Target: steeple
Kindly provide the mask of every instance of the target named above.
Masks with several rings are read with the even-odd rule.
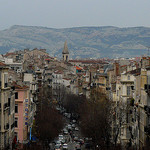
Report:
[[[67,41],[65,41],[64,46],[64,48],[62,54],[69,54],[67,43]]]
[[[69,59],[69,53],[67,43],[67,41],[65,41],[64,46],[64,48],[62,52],[63,57],[63,61],[67,61],[68,63]]]

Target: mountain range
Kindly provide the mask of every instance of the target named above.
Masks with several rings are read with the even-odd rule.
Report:
[[[3,54],[7,52],[18,50],[22,50],[26,48],[32,49],[35,48],[42,48],[46,49],[48,53],[52,56],[61,57],[62,55],[62,51],[64,46],[64,42],[67,41],[68,47],[70,54],[70,58],[96,58],[107,57],[111,58],[122,57],[131,57],[143,55],[148,54],[148,50],[150,45],[150,27],[134,27],[122,28],[110,26],[94,27],[81,27],[67,28],[59,29],[43,27],[33,26],[27,26],[15,25],[7,29],[0,31],[0,53]]]

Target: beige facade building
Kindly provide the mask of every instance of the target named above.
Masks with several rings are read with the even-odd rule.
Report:
[[[8,67],[4,64],[0,62],[0,149],[9,148],[9,147],[11,148],[13,142],[14,136],[14,95],[13,91],[8,85]]]

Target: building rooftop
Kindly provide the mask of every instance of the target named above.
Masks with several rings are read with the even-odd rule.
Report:
[[[1,62],[0,61],[0,66],[6,66],[6,64],[5,64]]]

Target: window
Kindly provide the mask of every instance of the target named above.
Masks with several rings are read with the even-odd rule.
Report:
[[[4,74],[4,86],[5,88],[8,87],[8,75],[6,74]]]
[[[18,127],[18,118],[15,118],[15,127]]]
[[[10,108],[10,102],[11,98],[8,98],[8,105]]]
[[[127,96],[130,96],[130,86],[127,86]]]
[[[15,104],[15,113],[18,113],[18,104]]]
[[[117,89],[117,91],[117,97],[119,94]]]
[[[128,80],[130,80],[130,76],[128,74]]]
[[[15,99],[18,99],[18,92],[16,92],[15,95]]]

